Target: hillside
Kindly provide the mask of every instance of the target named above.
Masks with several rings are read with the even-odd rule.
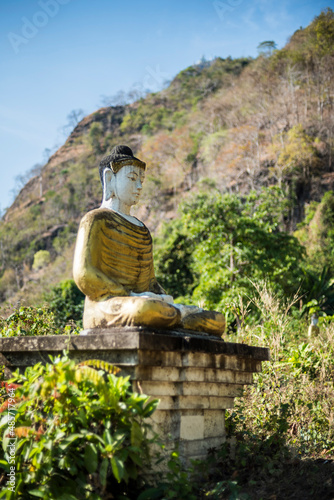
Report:
[[[277,185],[284,190],[290,209],[281,224],[287,231],[294,232],[313,202],[320,202],[325,192],[334,189],[333,146],[334,118],[333,107],[334,85],[334,13],[329,9],[320,14],[307,28],[298,30],[283,49],[263,52],[256,60],[220,58],[189,67],[177,75],[167,88],[129,105],[103,108],[84,118],[73,131],[65,143],[49,160],[39,176],[30,179],[7,211],[0,225],[1,256],[0,275],[0,300],[15,303],[19,300],[28,303],[41,301],[44,293],[61,280],[71,277],[71,263],[78,222],[85,212],[99,206],[101,193],[97,167],[101,158],[116,144],[128,144],[136,154],[147,162],[148,168],[142,202],[135,212],[156,234],[161,222],[175,219],[179,202],[198,192],[242,193],[259,192],[264,186]],[[50,259],[33,268],[35,254],[42,249],[48,251]],[[306,245],[309,240],[306,225],[302,236]]]

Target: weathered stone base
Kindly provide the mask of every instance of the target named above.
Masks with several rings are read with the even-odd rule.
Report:
[[[261,371],[261,362],[269,359],[269,349],[254,347],[243,344],[228,343],[216,337],[187,331],[160,331],[137,327],[129,327],[109,330],[86,330],[79,336],[64,336],[32,337],[0,339],[0,363],[10,370],[17,368],[23,369],[40,361],[49,362],[48,354],[59,355],[64,349],[68,349],[71,357],[79,361],[90,359],[101,359],[121,367],[122,374],[130,375],[134,391],[142,392],[160,400],[158,408],[152,417],[153,427],[165,441],[167,451],[177,445],[182,459],[187,462],[190,458],[204,458],[210,448],[218,448],[225,439],[225,409],[233,407],[235,397],[239,396],[243,385],[252,383],[253,373]]]

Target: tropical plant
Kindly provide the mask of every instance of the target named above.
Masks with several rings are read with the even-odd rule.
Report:
[[[23,376],[16,371],[11,382],[15,386],[14,410],[10,412],[7,398],[1,406],[0,434],[2,441],[2,455],[0,463],[5,478],[10,469],[11,458],[8,446],[11,435],[8,430],[8,414],[15,415],[15,427],[16,446],[15,455],[16,480],[14,487],[3,488],[0,497],[8,499],[58,498],[103,500],[109,498],[112,491],[112,498],[127,498],[142,488],[140,473],[150,462],[150,444],[157,441],[153,433],[149,439],[150,426],[145,421],[154,411],[157,401],[131,391],[129,377],[116,376],[119,369],[105,362],[96,360],[76,363],[65,355],[44,366],[39,363],[33,367],[27,368]]]

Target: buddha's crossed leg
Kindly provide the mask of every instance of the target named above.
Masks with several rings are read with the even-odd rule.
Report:
[[[129,326],[143,326],[162,329],[181,328],[209,333],[220,337],[224,331],[225,325],[225,318],[220,312],[208,311],[196,308],[189,308],[190,312],[184,315],[177,306],[160,299],[144,296],[126,296],[124,297],[114,297],[101,301],[93,301],[86,297],[84,316],[84,328],[89,329],[98,327],[102,328]]]

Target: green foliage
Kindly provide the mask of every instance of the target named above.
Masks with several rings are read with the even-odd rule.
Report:
[[[308,179],[310,175],[314,175],[321,162],[318,150],[315,146],[315,140],[306,133],[301,124],[298,124],[289,130],[283,140],[283,148],[280,139],[274,149],[278,152],[277,164],[283,175],[288,179]]]
[[[187,122],[188,118],[185,109],[189,110],[196,107],[198,103],[208,96],[216,92],[223,87],[229,87],[236,78],[250,62],[250,58],[228,59],[217,58],[212,61],[206,61],[188,68],[179,73],[167,89],[160,94],[150,94],[144,99],[137,101],[136,105],[128,109],[120,128],[121,132],[126,133],[142,132],[144,134],[152,134],[161,129],[166,129],[171,131]]]
[[[16,450],[16,478],[15,493],[5,488],[0,494],[0,498],[14,499],[19,498],[25,499],[39,497],[44,499],[77,498],[99,500],[108,498],[108,492],[112,491],[113,498],[134,498],[135,492],[139,493],[141,486],[140,471],[150,463],[149,445],[157,438],[148,439],[150,427],[145,421],[153,412],[157,404],[156,400],[131,392],[129,378],[115,376],[116,368],[96,360],[77,365],[65,355],[44,366],[39,364],[27,369],[24,376],[16,372],[11,383],[20,384],[15,391],[15,435],[19,438]],[[9,457],[7,446],[7,414],[0,420],[0,433],[3,445],[0,466],[7,474]],[[8,407],[5,401],[1,411]]]
[[[295,235],[301,243],[305,246],[307,253],[307,272],[311,278],[306,277],[307,288],[310,290],[315,286],[318,280],[318,288],[327,288],[330,293],[332,290],[332,279],[334,274],[334,194],[332,191],[327,191],[324,195],[320,203],[312,203],[306,212],[305,220],[299,225]],[[319,297],[312,295],[308,300],[319,299],[324,294],[319,294]],[[333,310],[332,298],[327,306]],[[326,312],[329,313],[328,307],[326,307]]]
[[[82,327],[82,321],[84,296],[75,284],[73,280],[66,280],[54,287],[48,297],[48,304],[40,307],[26,306],[22,306],[15,310],[11,315],[6,318],[0,317],[0,336],[4,337],[23,336],[34,336],[64,334],[71,333],[76,335]]]
[[[298,30],[292,38],[292,50],[290,56],[294,62],[298,62],[304,64],[315,64],[323,58],[333,55],[334,25],[334,14],[331,8],[327,8],[320,13],[308,27],[303,30]]]
[[[53,314],[48,307],[44,306],[43,307],[21,306],[6,318],[0,317],[0,337],[31,336],[52,335],[60,333],[55,323],[55,319]]]
[[[173,114],[173,110],[165,107],[165,100],[155,97],[155,95],[150,95],[145,100],[141,99],[135,109],[129,109],[122,122],[120,129],[123,133],[135,132],[142,131],[143,134],[151,134],[164,126]],[[173,126],[165,128],[172,130]]]
[[[253,289],[251,281],[268,280],[274,290],[286,297],[292,295],[297,291],[300,280],[300,267],[304,254],[303,248],[294,237],[278,229],[287,206],[279,188],[263,189],[260,195],[251,194],[243,199],[237,195],[221,195],[217,193],[213,198],[203,193],[184,204],[181,208],[180,219],[167,225],[157,243],[158,250],[157,254],[156,269],[158,278],[167,291],[175,292],[182,290],[183,295],[209,308],[221,310],[229,308],[232,301],[239,295],[249,295]]]
[[[312,23],[304,29],[302,27],[294,33],[288,45],[280,51],[275,51],[272,57],[273,66],[276,70],[285,66],[291,67],[291,64],[301,70],[307,69],[308,73],[307,77],[316,81],[320,78],[319,70],[323,69],[323,65],[330,63],[330,59],[333,55],[334,27],[334,14],[331,8],[327,8],[321,12],[319,16],[315,17]],[[307,82],[303,77],[300,81],[303,85],[308,85],[311,81]]]
[[[273,41],[264,41],[260,43],[257,48],[260,54],[268,57],[268,56],[272,55],[273,51],[277,49],[277,44]]]
[[[104,136],[104,133],[102,124],[98,122],[93,122],[89,130],[88,137],[89,144],[90,144],[92,148],[95,153],[100,154],[102,153],[101,144],[101,142]]]
[[[252,436],[265,443],[278,445],[283,451],[292,447],[303,455],[318,453],[331,453],[334,449],[334,443],[331,431],[331,418],[330,414],[334,396],[332,388],[327,387],[323,380],[315,379],[320,374],[322,361],[319,356],[309,344],[304,343],[287,351],[285,357],[273,367],[266,367],[262,374],[256,376],[256,386],[245,390],[241,399],[238,399],[235,409],[228,414],[227,425],[230,433],[240,438]],[[331,370],[333,365],[331,361]]]
[[[155,260],[156,258],[155,270],[159,280],[170,294],[174,296],[184,296],[191,293],[195,285],[197,276],[194,274],[192,254],[195,247],[194,240],[183,231],[182,222],[178,220],[173,223],[166,226],[162,236],[156,241],[156,245]]]
[[[236,489],[236,496],[230,498],[248,498],[252,499],[277,497],[288,498],[295,496],[310,499],[331,497],[333,466],[324,471],[321,465],[326,463],[326,458],[331,459],[334,453],[334,438],[332,430],[334,398],[333,382],[334,372],[334,361],[333,324],[321,327],[319,337],[307,338],[307,324],[287,314],[292,305],[284,306],[265,287],[258,290],[258,307],[265,312],[263,324],[251,326],[244,322],[232,341],[251,343],[257,345],[265,345],[270,348],[273,360],[263,364],[261,373],[255,374],[255,384],[244,389],[241,397],[235,400],[235,408],[227,412],[226,427],[229,440],[214,458],[217,467],[212,486],[206,496],[214,498],[226,498],[218,496],[233,482]],[[270,316],[271,322],[266,321]]]
[[[291,304],[284,308],[266,288],[258,289],[259,296],[257,306],[266,312],[265,317],[271,316],[271,322],[264,321],[261,325],[250,327],[244,324],[243,328],[239,330],[237,338],[239,342],[249,341],[253,344],[268,345],[275,363],[265,363],[262,373],[255,375],[255,386],[245,389],[242,398],[237,400],[235,409],[229,413],[228,422],[232,434],[236,432],[246,436],[255,435],[259,439],[290,447],[292,446],[302,454],[334,452],[334,437],[331,430],[332,408],[334,401],[333,383],[334,365],[333,325],[321,327],[319,336],[307,339],[307,324],[298,320],[299,332],[292,315],[286,315],[291,308]]]
[[[314,312],[321,312],[328,315],[333,314],[334,308],[334,285],[332,275],[330,271],[327,267],[324,267],[320,274],[310,270],[304,270],[304,279],[302,283],[301,290],[303,294],[303,299],[305,303],[302,309],[302,314],[307,312],[311,314]]]
[[[144,492],[140,494],[137,500],[168,500],[172,499],[179,500],[197,500],[198,497],[195,492],[198,491],[198,483],[196,479],[196,467],[192,466],[187,468],[183,466],[180,460],[179,453],[176,451],[171,453],[171,457],[167,464],[168,470],[164,481],[161,481],[157,487],[147,488]]]
[[[39,251],[35,253],[34,258],[33,266],[32,266],[34,270],[38,270],[42,268],[47,266],[50,263],[51,259],[50,252],[46,250],[39,250]]]
[[[242,73],[243,69],[252,61],[248,58],[239,58],[233,59],[229,57],[225,59],[219,57],[211,61],[203,61],[198,64],[189,67],[179,73],[172,82],[168,90],[174,102],[176,101],[179,105],[193,106],[207,96],[216,92],[223,87],[229,87],[234,79]]]
[[[82,321],[84,301],[85,296],[78,288],[73,280],[64,280],[52,289],[51,293],[46,297],[50,310],[53,314],[55,323],[58,328],[64,328],[67,324],[75,322],[78,327],[82,327]]]
[[[291,364],[291,373],[293,377],[299,376],[304,373],[307,374],[311,378],[315,378],[319,371],[321,364],[321,358],[317,355],[309,344],[305,342],[303,342],[295,348],[290,349],[290,356],[287,362]]]

